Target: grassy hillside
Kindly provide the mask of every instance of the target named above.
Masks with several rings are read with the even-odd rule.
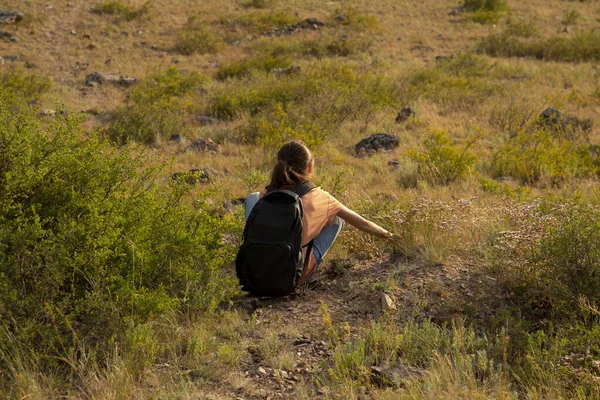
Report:
[[[481,398],[574,399],[600,398],[600,243],[599,239],[600,105],[600,2],[559,0],[371,1],[190,0],[48,1],[0,2],[0,8],[22,12],[18,22],[0,25],[0,335],[0,398],[340,398]],[[277,147],[291,138],[301,138],[316,152],[316,182],[349,206],[396,233],[397,241],[388,244],[346,228],[320,271],[317,281],[294,296],[278,300],[248,299],[236,286],[232,264],[244,222],[239,199],[265,186]],[[355,152],[359,140],[376,133],[395,135],[401,143],[393,151]]]

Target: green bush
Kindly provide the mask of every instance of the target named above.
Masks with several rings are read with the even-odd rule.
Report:
[[[282,29],[296,24],[299,20],[294,15],[281,11],[271,11],[264,10],[244,14],[231,20],[228,16],[221,19],[221,24],[230,28],[239,28],[246,33],[253,34],[264,34],[274,29]]]
[[[430,133],[422,143],[419,149],[410,153],[411,156],[417,164],[420,177],[433,184],[437,184],[446,185],[463,177],[469,172],[476,159],[468,150],[472,142],[468,143],[465,147],[453,144],[445,131]]]
[[[223,46],[223,40],[216,34],[213,31],[206,28],[206,22],[201,20],[196,16],[191,16],[182,30],[178,32],[174,50],[185,55],[215,53]]]
[[[481,10],[495,12],[506,11],[508,7],[505,0],[464,0],[463,4],[463,8],[468,11],[477,11]]]
[[[294,37],[282,39],[270,39],[258,40],[249,45],[249,51],[253,54],[261,54],[261,58],[272,58],[277,59],[281,58],[288,59],[309,58],[314,57],[318,59],[329,57],[347,57],[365,52],[371,45],[373,40],[368,37],[362,36],[331,33],[326,35],[320,35],[310,38],[300,38]]]
[[[242,2],[243,7],[247,8],[266,9],[274,7],[276,3],[276,0],[249,0],[243,3]]]
[[[30,99],[36,100],[43,94],[49,91],[52,86],[52,83],[50,79],[46,77],[41,77],[34,74],[26,74],[17,69],[13,69],[0,73],[0,87],[4,89],[5,95],[11,93],[18,94],[29,100]]]
[[[471,109],[483,103],[488,98],[501,92],[503,88],[501,84],[490,78],[504,78],[505,72],[501,67],[493,65],[487,60],[481,57],[466,54],[452,57],[438,61],[434,66],[414,73],[409,78],[405,97],[416,100],[420,96],[424,96],[449,110],[462,110]]]
[[[269,72],[276,68],[288,68],[292,63],[289,59],[279,56],[281,57],[262,57],[246,59],[221,66],[218,71],[216,77],[220,80],[224,80],[230,78],[236,78],[248,76],[254,71],[258,71]]]
[[[569,179],[593,176],[598,170],[595,158],[584,136],[580,134],[573,137],[561,135],[549,128],[541,128],[535,129],[522,129],[513,136],[508,138],[500,145],[492,156],[491,169],[492,175],[496,177],[503,176],[512,176],[526,183],[535,183],[543,177],[550,179],[552,183],[557,184]]]
[[[377,18],[373,15],[366,15],[361,13],[355,8],[351,6],[339,8],[334,11],[330,17],[332,24],[347,27],[354,30],[365,31],[370,31],[376,29],[378,24]]]
[[[533,21],[527,22],[522,22],[509,20],[505,29],[505,33],[509,35],[527,38],[534,36],[538,30]]]
[[[233,231],[234,219],[207,212],[208,206],[199,203],[193,208],[182,203],[187,185],[162,185],[157,183],[164,172],[135,148],[118,149],[94,135],[84,135],[76,117],[59,117],[44,127],[27,106],[11,97],[0,88],[0,234],[0,319],[3,329],[16,339],[0,338],[0,365],[3,369],[13,346],[24,346],[45,355],[44,363],[58,364],[79,348],[109,349],[109,338],[124,333],[127,321],[136,322],[150,320],[162,313],[185,306],[211,310],[234,291],[234,284],[219,270],[231,262],[233,251],[222,239],[224,233]]]
[[[533,41],[523,41],[516,38],[509,33],[496,34],[488,36],[477,48],[477,52],[496,57],[532,57],[545,60],[554,61],[574,62],[595,61],[600,60],[600,33],[596,31],[578,33],[572,37],[555,36],[543,40]]]
[[[135,10],[119,1],[115,1],[111,2],[108,1],[97,5],[91,10],[95,13],[99,14],[114,15],[123,17],[125,20],[130,21],[141,17],[149,13],[150,6],[150,2],[144,3],[139,9]]]
[[[272,110],[278,104],[283,106],[289,114],[294,114],[294,109],[304,112],[306,118],[325,119],[337,124],[349,118],[368,114],[374,110],[394,103],[396,94],[391,85],[383,78],[367,71],[358,71],[349,65],[336,65],[329,63],[310,66],[301,75],[277,76],[270,75],[260,76],[240,82],[235,82],[219,87],[210,100],[209,109],[210,114],[220,118],[231,119],[243,114],[255,115]]]
[[[592,304],[600,306],[600,209],[594,206],[582,204],[568,207],[568,212],[558,216],[558,220],[541,241],[540,246],[532,253],[529,269],[531,274],[524,283],[526,287],[521,287],[518,294],[523,297],[527,296],[532,304],[531,300],[546,300],[549,313],[555,319],[562,318],[573,319],[573,310],[578,310],[580,305],[580,298],[584,298]]]
[[[188,73],[172,68],[163,73],[156,73],[135,86],[129,97],[129,105],[116,110],[104,132],[112,141],[118,144],[124,144],[131,141],[147,144],[155,144],[175,133],[180,133],[183,127],[185,118],[196,106],[190,98],[209,78],[197,73]]]

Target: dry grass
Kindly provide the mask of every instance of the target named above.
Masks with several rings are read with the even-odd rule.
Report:
[[[549,37],[570,39],[597,26],[598,3],[554,0],[509,1],[510,13],[491,26],[474,23],[468,15],[448,16],[456,4],[431,0],[420,2],[386,0],[345,2],[153,0],[147,14],[131,20],[91,12],[101,1],[57,1],[49,8],[46,1],[34,0],[13,6],[28,15],[28,24],[14,29],[17,43],[1,42],[3,55],[16,54],[19,69],[52,78],[53,88],[41,98],[40,108],[54,108],[58,101],[73,113],[96,108],[103,113],[98,117],[88,114],[83,126],[89,131],[105,126],[107,115],[126,104],[129,89],[107,85],[85,88],[84,77],[93,71],[114,72],[143,79],[173,67],[209,76],[213,79],[187,99],[197,114],[208,114],[213,96],[244,92],[249,87],[270,89],[285,80],[302,82],[307,73],[326,64],[346,66],[362,79],[380,78],[393,95],[391,103],[339,121],[315,151],[318,183],[349,205],[400,235],[393,247],[352,230],[345,231],[329,258],[376,258],[391,252],[421,267],[471,263],[482,270],[490,267],[489,252],[501,232],[522,232],[516,220],[537,197],[566,198],[578,193],[590,194],[597,181],[593,174],[557,182],[547,175],[528,186],[510,177],[495,181],[490,161],[496,150],[534,121],[541,111],[550,106],[577,117],[598,119],[600,73],[595,63],[548,62],[534,59],[474,57],[473,65],[452,64],[459,56],[472,53],[488,36],[507,32],[522,41],[540,43]],[[248,347],[255,346],[265,368],[292,369],[297,360],[289,339],[305,333],[273,314],[258,324],[255,317],[230,312],[217,318],[200,316],[188,321],[179,316],[151,322],[147,348],[139,354],[116,343],[114,354],[98,356],[84,348],[70,385],[39,369],[30,354],[10,354],[14,369],[0,372],[0,385],[12,384],[6,398],[49,398],[59,396],[93,398],[231,398],[237,393],[265,394],[245,372],[250,367]],[[168,173],[208,167],[220,172],[215,181],[194,188],[191,199],[204,198],[216,207],[233,198],[242,197],[265,186],[274,156],[263,147],[238,140],[261,118],[272,118],[271,108],[255,117],[247,109],[218,124],[200,127],[191,113],[182,117],[183,134],[190,139],[210,137],[221,146],[219,152],[181,152],[185,147],[162,138],[146,151],[171,164]],[[503,374],[481,385],[475,373],[449,356],[437,354],[433,359],[427,381],[409,382],[403,390],[378,389],[368,394],[379,398],[515,398],[514,388]],[[432,131],[447,131],[452,143],[460,148],[473,141],[468,149],[476,160],[462,176],[444,186],[422,174],[414,155]],[[367,157],[357,157],[352,148],[363,137],[381,131],[399,136],[399,148]],[[191,17],[216,39],[209,52],[176,50]],[[257,19],[256,15],[278,16],[286,23],[315,17],[328,25],[318,31],[306,29],[289,36],[266,36],[273,18]],[[285,53],[285,64],[300,64],[302,73],[278,78],[268,69],[248,61],[279,51]],[[304,123],[312,105],[339,99],[326,90],[322,96],[305,96],[301,102],[286,104],[288,113]],[[296,386],[295,398],[312,398],[332,366],[325,363],[320,374]],[[332,398],[358,398],[365,395],[351,378],[338,383],[342,394],[330,393]],[[244,79],[217,80],[217,72],[229,66],[247,65],[251,65]],[[390,275],[380,283],[369,282],[365,285],[394,292],[399,290],[398,275]],[[400,108],[408,106],[417,111],[416,119],[400,124],[393,122]],[[530,398],[561,398],[573,393],[558,385],[555,392],[529,393]],[[563,33],[565,10],[577,10],[578,20]],[[345,40],[354,46],[348,54],[329,50]],[[600,144],[598,128],[586,134],[589,143]],[[459,289],[436,288],[432,282],[430,292],[456,291],[446,298],[458,297]],[[123,1],[132,10],[140,10],[145,1]],[[324,339],[322,320],[309,328]],[[352,12],[348,25],[336,20],[337,15]],[[325,50],[317,55],[309,51],[311,45]],[[0,65],[0,74],[9,68],[10,61]],[[398,160],[398,170],[387,164]],[[437,56],[454,57],[449,60],[436,60]],[[36,65],[25,70],[25,62]]]

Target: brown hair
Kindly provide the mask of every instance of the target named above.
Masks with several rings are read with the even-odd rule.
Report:
[[[310,165],[314,162],[314,158],[311,152],[308,148],[305,143],[299,140],[292,140],[281,147],[277,154],[277,163],[272,172],[270,185],[277,189],[288,186],[294,186],[300,183],[308,182],[311,177],[308,170]]]

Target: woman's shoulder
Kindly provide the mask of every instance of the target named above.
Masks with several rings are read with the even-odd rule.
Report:
[[[339,202],[334,196],[325,190],[320,187],[316,187],[316,188],[312,190],[308,193],[312,198],[325,199],[337,202]]]

